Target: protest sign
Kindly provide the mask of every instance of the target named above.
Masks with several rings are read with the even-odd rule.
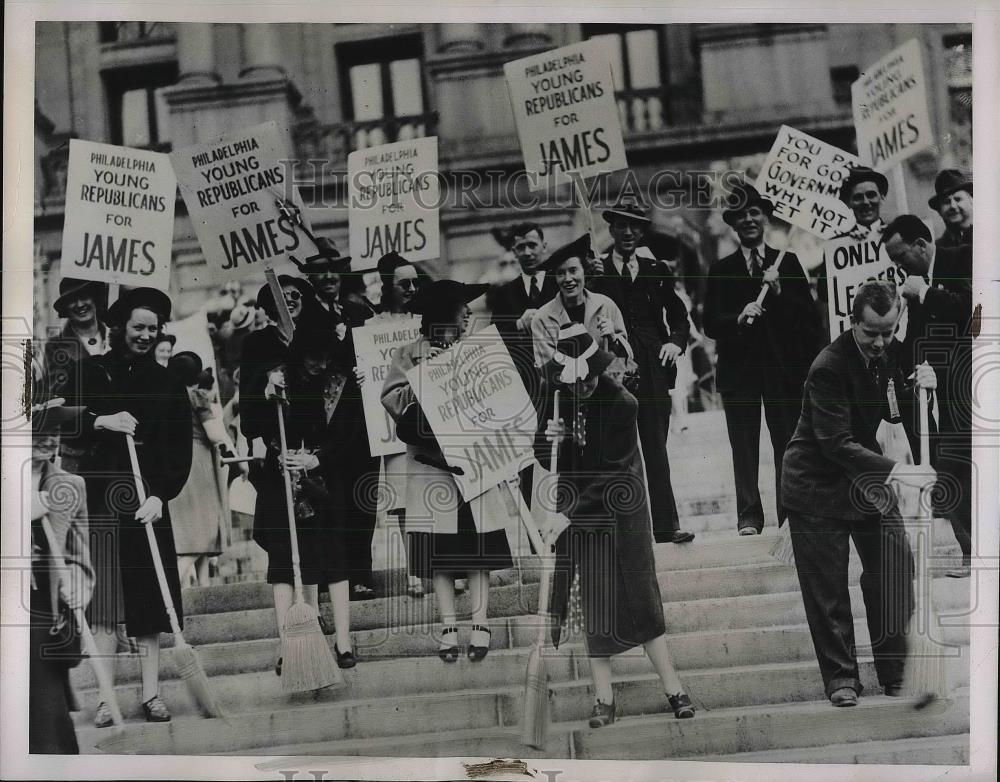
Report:
[[[865,70],[851,88],[853,109],[859,156],[864,163],[879,171],[885,171],[933,145],[920,43],[913,39],[894,50]]]
[[[66,191],[61,270],[62,276],[130,286],[152,287],[165,291],[169,290],[175,202],[177,186],[176,177],[166,154],[149,151],[71,139]]]
[[[373,269],[383,254],[394,251],[413,261],[433,260],[440,256],[438,153],[438,141],[436,136],[399,142],[358,150],[348,155],[349,207],[349,245],[353,270]]]
[[[389,318],[372,318],[364,325],[352,329],[357,366],[365,374],[365,381],[361,386],[362,403],[364,410],[371,456],[383,456],[405,452],[406,445],[396,437],[395,425],[381,403],[381,393],[388,370],[399,347],[414,342],[420,336],[420,319],[409,315],[401,315]]]
[[[585,179],[601,173],[612,172],[628,168],[612,75],[610,54],[605,42],[594,40],[571,45],[507,63],[504,70],[531,190],[545,189],[552,182],[559,184],[571,181],[570,173]]]
[[[826,265],[830,336],[834,340],[844,331],[850,328],[850,316],[853,300],[859,287],[866,281],[878,279],[902,284],[905,279],[905,273],[901,272],[889,258],[884,246],[880,245],[881,233],[873,231],[868,237],[858,240],[850,236],[837,237],[824,245],[824,260]]]
[[[178,183],[204,254],[207,266],[216,279],[229,279],[258,274],[267,266],[274,267],[286,262],[289,254],[303,257],[316,253],[315,247],[289,215],[281,212],[279,205],[282,201],[289,202],[291,214],[299,216],[308,231],[309,226],[296,188],[286,183],[288,155],[283,150],[275,122],[267,122],[205,143],[176,150],[170,156],[177,175]]]
[[[464,339],[452,348],[422,362],[408,371],[407,376],[448,464],[462,473],[454,475],[464,500],[468,501],[513,476],[532,461],[537,419],[536,412],[510,355],[494,325]]]
[[[813,234],[828,239],[851,230],[855,224],[854,212],[839,198],[840,186],[850,167],[859,165],[859,160],[855,156],[784,124],[780,129],[757,178],[756,186],[759,191],[774,202],[776,217]]]

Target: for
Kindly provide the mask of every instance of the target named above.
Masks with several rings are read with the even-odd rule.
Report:
[[[239,215],[247,215],[258,212],[260,211],[259,206],[256,202],[248,202],[231,207],[232,215],[235,217]]]
[[[779,149],[778,155],[782,157],[790,163],[797,163],[803,166],[808,166],[812,163],[812,158],[799,152],[783,147]]]

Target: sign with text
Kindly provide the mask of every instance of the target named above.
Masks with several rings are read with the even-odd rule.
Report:
[[[175,203],[177,182],[167,154],[79,140],[71,138],[67,179],[61,269],[62,276],[140,287],[151,287],[169,291]]]
[[[894,50],[864,71],[852,85],[852,102],[859,155],[864,163],[879,171],[885,171],[933,145],[933,140],[928,105],[926,84],[919,41],[913,39]]]
[[[387,373],[397,350],[402,346],[416,341],[420,335],[420,318],[406,315],[388,318],[376,317],[371,319],[364,325],[351,329],[358,368],[365,374],[365,381],[361,386],[361,392],[371,456],[384,456],[405,452],[406,444],[396,438],[395,424],[381,403],[381,394]]]
[[[905,279],[905,273],[899,271],[889,258],[884,247],[880,245],[881,232],[873,232],[861,241],[850,236],[837,237],[824,244],[824,260],[826,265],[830,336],[832,341],[850,327],[850,315],[853,301],[859,287],[866,281],[879,279],[901,284]]]
[[[464,500],[468,501],[513,476],[532,461],[537,415],[512,359],[495,326],[491,326],[464,339],[452,348],[422,362],[408,371],[407,376],[448,464],[457,470],[455,477]]]
[[[179,186],[210,270],[217,280],[259,275],[266,266],[274,267],[286,263],[289,253],[301,258],[316,253],[315,246],[295,224],[298,219],[309,229],[297,189],[286,182],[288,159],[274,122],[267,122],[205,143],[176,150],[170,156],[177,175]]]
[[[439,224],[440,184],[438,177],[438,137],[428,137],[362,149],[348,154],[349,208],[349,246],[353,270],[373,269],[381,257],[387,253],[394,251],[413,261],[431,260],[440,257],[440,228]]]
[[[604,41],[593,40],[571,45],[507,63],[504,70],[531,190],[544,189],[552,183],[559,184],[571,181],[571,174],[585,178],[628,168],[612,75],[610,54]]]
[[[773,145],[764,162],[756,182],[757,189],[775,203],[775,216],[824,239],[828,239],[851,230],[855,224],[853,212],[839,197],[840,187],[850,168],[860,164],[857,157],[784,124],[780,129]]]

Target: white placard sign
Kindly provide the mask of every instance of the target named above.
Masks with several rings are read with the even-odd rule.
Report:
[[[865,164],[879,171],[885,171],[933,145],[933,138],[928,107],[926,84],[919,41],[913,39],[894,50],[865,70],[852,85],[852,103],[860,157]]]
[[[269,122],[241,130],[209,142],[176,150],[171,155],[180,188],[210,271],[219,280],[259,275],[265,267],[286,264],[289,253],[301,259],[316,252],[315,246],[279,207],[279,202],[290,203],[308,229],[309,224],[296,188],[286,184],[288,154],[283,149],[275,122]]]
[[[881,234],[874,232],[868,237],[859,241],[850,236],[837,237],[824,244],[824,260],[826,265],[830,336],[832,341],[850,327],[850,313],[857,290],[866,281],[878,279],[902,284],[906,275],[898,270],[887,255],[884,245],[880,245]]]
[[[407,372],[407,376],[448,464],[462,471],[455,478],[464,499],[468,501],[513,476],[533,460],[533,447],[537,425],[537,415],[513,361],[495,326],[491,326],[464,339],[454,347],[422,362]]]
[[[67,177],[61,268],[61,276],[140,287],[151,287],[169,291],[177,180],[167,154],[71,139]]]
[[[427,137],[358,150],[348,155],[349,207],[349,246],[353,270],[373,269],[380,258],[393,250],[412,261],[434,260],[440,256],[440,229],[439,225],[440,185],[438,177],[438,137]]]
[[[384,456],[405,452],[406,444],[396,438],[395,424],[381,403],[381,394],[387,373],[397,350],[402,346],[414,342],[420,335],[420,318],[406,315],[390,318],[372,318],[364,325],[351,329],[358,368],[365,374],[365,381],[361,386],[361,392],[371,456]]]
[[[595,40],[575,44],[506,63],[504,69],[529,182],[532,190],[546,189],[552,182],[558,184],[571,181],[570,174],[585,178],[628,168],[612,74],[610,53],[605,42]]]
[[[857,157],[784,124],[780,129],[756,181],[756,188],[775,204],[775,215],[782,220],[823,238],[828,239],[851,230],[856,222],[852,210],[838,198],[842,182],[850,168],[860,164]]]

